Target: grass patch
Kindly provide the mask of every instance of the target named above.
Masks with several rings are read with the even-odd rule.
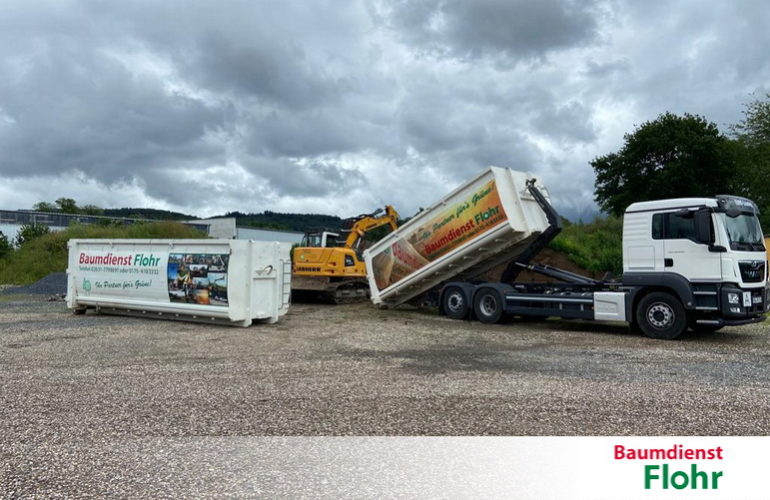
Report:
[[[13,302],[26,299],[28,298],[28,296],[23,294],[4,294],[0,293],[0,303]]]
[[[610,272],[617,276],[622,275],[622,219],[617,217],[607,217],[588,224],[564,222],[564,229],[550,244],[551,248],[565,255],[574,263],[584,269],[596,274]]]
[[[174,239],[207,238],[205,234],[190,226],[173,222],[160,222],[158,223],[147,223],[122,226],[74,225],[62,231],[54,232],[33,239],[0,260],[0,282],[18,285],[26,285],[34,282],[53,272],[66,272],[68,252],[67,243],[70,239]]]

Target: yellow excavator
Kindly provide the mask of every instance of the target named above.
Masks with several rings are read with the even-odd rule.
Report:
[[[370,213],[343,220],[341,232],[313,231],[305,233],[301,244],[292,251],[292,293],[297,297],[314,296],[336,303],[368,297],[369,287],[366,277],[366,269],[361,255],[364,249],[362,244],[364,235],[370,231],[383,226],[390,226],[391,230],[397,229],[399,215],[392,206],[388,205],[383,209]]]

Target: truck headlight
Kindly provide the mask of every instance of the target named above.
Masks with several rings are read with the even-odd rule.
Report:
[[[728,303],[731,304],[739,304],[740,302],[740,297],[738,293],[728,293]]]

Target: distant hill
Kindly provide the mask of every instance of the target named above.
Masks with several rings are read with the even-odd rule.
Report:
[[[109,208],[104,210],[103,216],[134,218],[158,220],[188,220],[199,219],[199,217],[177,212],[159,209],[147,208]]]
[[[235,218],[237,226],[303,232],[311,230],[340,230],[342,223],[342,219],[336,216],[320,214],[280,213],[268,211],[260,213],[244,213],[237,211],[211,217],[228,217]],[[193,220],[201,218],[178,212],[148,208],[119,208],[117,209],[104,209],[104,216],[137,218],[157,220]]]
[[[341,228],[342,220],[340,217],[329,215],[317,214],[278,213],[276,212],[266,211],[262,213],[250,213],[246,214],[237,212],[229,212],[221,217],[235,217],[237,226],[305,232],[311,230],[320,230],[324,229],[337,230]]]

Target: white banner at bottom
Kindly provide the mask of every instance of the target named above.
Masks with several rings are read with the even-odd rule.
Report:
[[[202,495],[228,495],[269,498],[377,498],[456,499],[479,498],[534,499],[720,499],[725,498],[768,499],[766,459],[770,446],[768,437],[230,437],[141,439],[114,444],[114,451],[152,476],[154,471],[177,470],[179,475],[164,474],[164,484],[154,484],[155,493],[185,494],[187,487]]]

